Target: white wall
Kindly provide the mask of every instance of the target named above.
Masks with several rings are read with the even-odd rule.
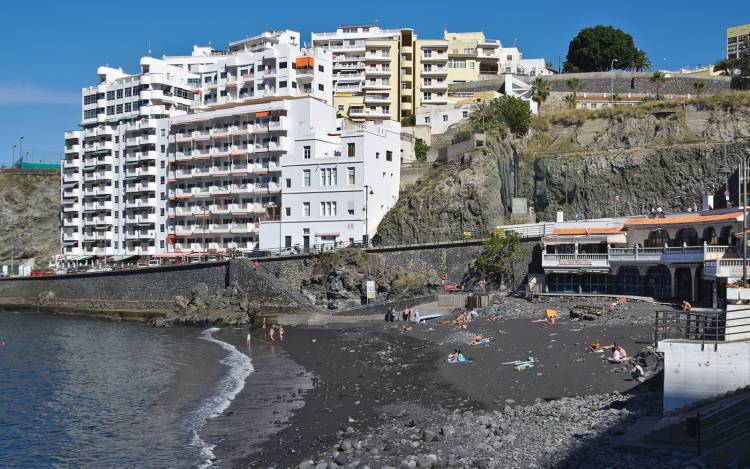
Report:
[[[473,105],[467,104],[465,105],[431,106],[424,106],[417,109],[416,114],[416,125],[426,125],[431,127],[431,134],[436,135],[444,133],[450,126],[467,119],[472,110]]]
[[[664,411],[670,411],[703,399],[710,398],[722,393],[750,385],[750,341],[726,343],[719,343],[717,352],[712,345],[708,345],[701,351],[701,344],[693,341],[665,340],[658,343],[658,350],[664,353]]]

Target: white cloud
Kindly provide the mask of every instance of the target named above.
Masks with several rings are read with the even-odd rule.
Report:
[[[0,82],[0,106],[7,105],[51,104],[77,105],[81,103],[81,98],[79,93],[46,89],[37,85],[22,83],[4,83]]]

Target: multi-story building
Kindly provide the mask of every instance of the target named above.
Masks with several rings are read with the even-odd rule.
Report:
[[[330,50],[301,50],[297,31],[273,31],[232,43],[225,52],[208,47],[194,47],[191,56],[143,57],[139,74],[130,75],[108,67],[99,68],[100,84],[83,90],[82,130],[65,132],[66,157],[62,165],[62,228],[63,254],[74,257],[152,255],[174,250],[257,249],[261,223],[284,222],[282,188],[288,189],[292,198],[297,188],[286,177],[282,186],[282,160],[304,159],[313,145],[297,145],[314,134],[332,148],[322,147],[309,171],[316,172],[324,158],[335,152],[341,154],[341,141],[355,136],[342,136],[333,106],[332,57]],[[312,212],[307,224],[319,234],[315,221],[325,216],[326,230],[358,239],[368,231],[360,225],[348,228],[356,220],[334,215],[339,206],[349,214],[349,196],[356,188],[363,195],[366,179],[356,157],[340,170],[342,189],[326,188],[332,211]],[[377,190],[376,205],[371,209],[374,228],[384,213],[379,207],[390,207],[398,194],[398,156],[393,170],[385,161],[399,152],[399,131],[391,124],[364,128],[358,145],[370,145],[383,155],[383,177],[395,178],[395,189]],[[388,141],[382,145],[365,135],[376,134]],[[318,241],[329,242],[330,235]]]
[[[184,70],[167,64],[161,60],[145,57],[140,62],[140,73],[127,75],[120,69],[102,67],[98,68],[99,84],[82,89],[82,130],[65,132],[65,158],[62,164],[61,211],[62,253],[69,256],[124,256],[156,253],[166,247],[166,170],[169,118],[187,113],[193,101],[190,81],[193,76]]]
[[[743,25],[727,28],[727,59],[732,60],[750,56],[750,24]]]
[[[378,120],[389,119],[396,120],[414,113],[413,90],[413,47],[414,35],[412,29],[382,29],[374,25],[342,26],[332,33],[312,33],[312,47],[330,50],[333,54],[333,74],[334,102],[338,115],[358,119]]]
[[[476,81],[508,73],[524,73],[525,68],[520,68],[521,55],[517,48],[503,48],[499,40],[487,40],[482,32],[454,33],[445,31],[442,39],[418,39],[413,30],[408,28],[384,30],[374,25],[342,26],[332,33],[312,33],[313,46],[331,50],[334,55],[334,104],[339,114],[357,120],[399,119],[414,115],[418,107],[425,105],[443,105],[449,103],[448,84]]]

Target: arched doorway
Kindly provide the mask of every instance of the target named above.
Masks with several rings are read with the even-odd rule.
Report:
[[[667,231],[662,229],[658,229],[650,232],[646,240],[644,241],[645,247],[662,247],[666,244],[669,244],[670,239]]]
[[[708,227],[703,230],[703,232],[702,237],[704,242],[709,245],[713,245],[717,244],[717,239],[716,230],[712,227]]]
[[[616,282],[617,292],[621,294],[638,295],[642,294],[642,279],[638,270],[636,267],[621,267],[618,272]]]
[[[718,241],[720,245],[727,245],[731,246],[736,244],[734,226],[723,226],[720,232],[719,240]]]
[[[659,265],[649,268],[646,277],[646,294],[655,298],[667,298],[671,297],[671,277],[669,269],[663,265]]]
[[[676,269],[674,278],[675,286],[675,297],[678,299],[692,301],[692,284],[693,280],[691,275],[691,271],[689,267],[680,267]]]
[[[677,246],[681,246],[685,245],[690,246],[698,246],[698,235],[695,229],[691,228],[685,228],[679,230],[676,235],[675,239]]]

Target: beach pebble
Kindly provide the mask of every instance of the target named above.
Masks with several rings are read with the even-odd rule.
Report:
[[[433,432],[428,430],[426,430],[421,433],[421,436],[422,440],[426,442],[430,442],[436,439],[437,435]]]
[[[339,449],[342,451],[349,451],[351,450],[353,446],[351,440],[347,439],[346,439],[341,442]]]
[[[313,469],[315,466],[314,462],[312,460],[308,460],[300,463],[297,467],[297,469]]]

